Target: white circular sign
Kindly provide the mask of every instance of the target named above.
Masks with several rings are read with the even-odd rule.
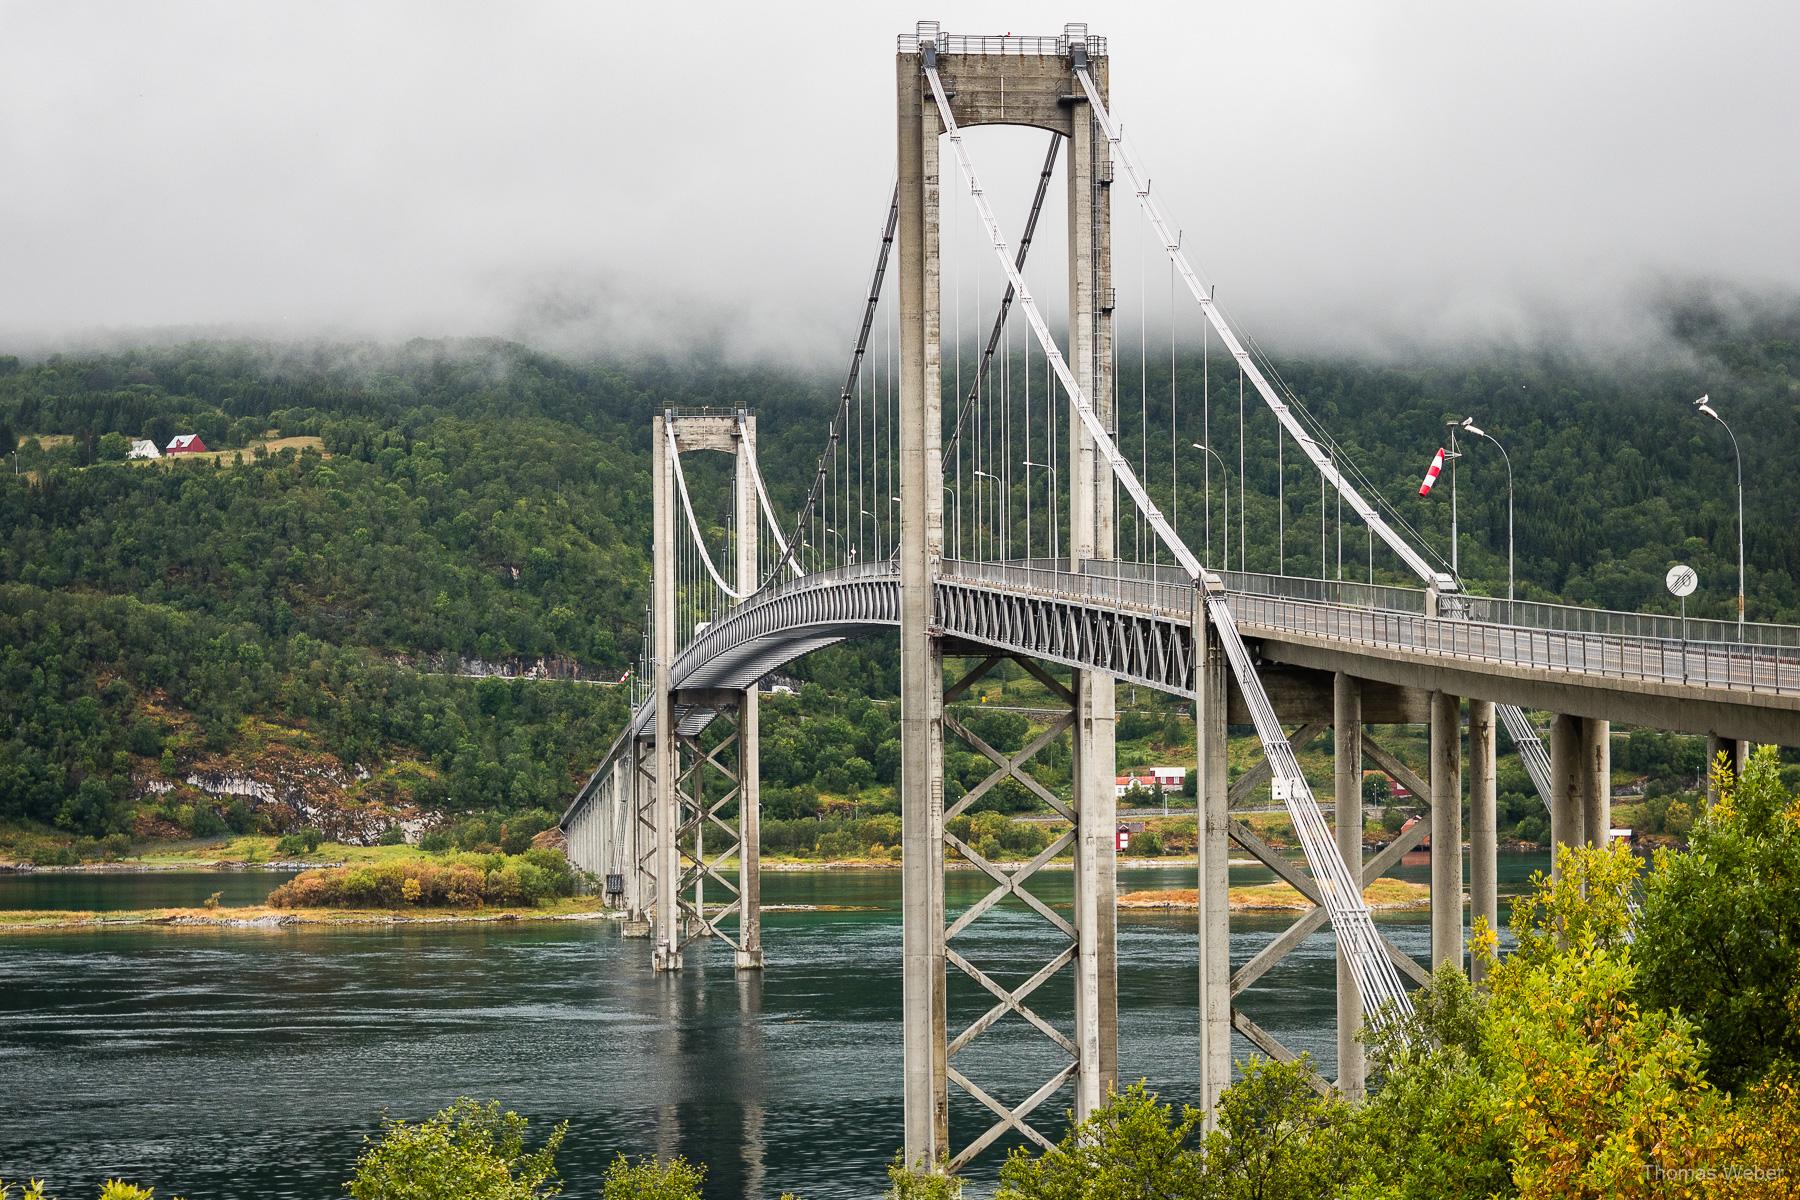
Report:
[[[1670,568],[1666,576],[1666,585],[1671,594],[1678,597],[1685,597],[1692,594],[1697,589],[1698,577],[1694,569],[1684,564],[1678,564]]]

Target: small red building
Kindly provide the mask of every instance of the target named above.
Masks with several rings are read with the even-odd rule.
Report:
[[[207,448],[198,434],[187,434],[174,437],[168,444],[165,450],[165,454],[170,455],[207,452]]]

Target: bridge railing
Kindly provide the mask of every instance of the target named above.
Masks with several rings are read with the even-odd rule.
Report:
[[[1519,667],[1778,694],[1800,693],[1800,649],[1740,643],[1717,643],[1646,636],[1495,624],[1379,610],[1348,608],[1301,600],[1243,594],[1232,603],[1242,625],[1326,638],[1338,642],[1432,654]]]
[[[1336,581],[1293,580],[1280,577],[1245,578],[1234,573],[1226,578],[1240,624],[1322,637],[1341,642],[1538,669],[1592,673],[1611,677],[1786,694],[1800,692],[1800,646],[1706,641],[1657,635],[1668,628],[1653,618],[1641,623],[1621,622],[1618,630],[1539,627],[1427,615],[1422,611],[1423,591],[1361,586],[1363,603],[1261,594],[1254,589],[1272,584],[1331,584],[1317,595],[1356,596],[1355,590]],[[1001,563],[946,561],[942,578],[1089,604],[1098,602],[1178,618],[1192,614],[1193,589],[1169,568],[1097,560],[1079,575],[1050,559]]]
[[[1113,604],[1175,617],[1192,616],[1194,589],[1177,570],[1178,582],[1143,576],[1131,570],[1114,573],[1072,573],[1052,560],[1022,560],[1003,563],[945,560],[940,576],[945,580],[969,582],[1090,604],[1099,597]],[[1134,569],[1138,564],[1121,564]],[[1112,566],[1110,561],[1099,565]]]
[[[1463,606],[1468,620],[1483,624],[1695,643],[1746,645],[1784,650],[1800,650],[1800,625],[1746,623],[1742,628],[1734,621],[1603,609],[1543,602],[1460,594],[1454,599]],[[1230,592],[1294,599],[1347,607],[1407,613],[1427,613],[1427,591],[1421,588],[1250,572],[1220,571],[1219,575]],[[1186,578],[1177,567],[1106,560],[1083,560],[1083,574],[1110,577],[1145,578],[1180,584]],[[1030,560],[1030,565],[1055,568],[1055,560]]]
[[[1471,619],[1481,623],[1688,642],[1746,645],[1789,650],[1800,649],[1800,626],[1752,623],[1739,627],[1735,621],[1697,618],[1684,619],[1676,615],[1625,612],[1532,601],[1522,601],[1476,596],[1461,596]]]
[[[1425,589],[1366,583],[1225,570],[1217,572],[1229,591],[1289,598],[1353,607],[1417,613],[1426,612]],[[1174,565],[1137,563],[1120,560],[1084,559],[1080,574],[1090,578],[1150,580],[1187,588],[1190,580],[1182,569]],[[1018,562],[1039,569],[1067,571],[1066,560],[1032,559]]]

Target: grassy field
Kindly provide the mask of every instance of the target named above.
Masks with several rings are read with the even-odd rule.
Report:
[[[246,835],[229,838],[190,842],[151,844],[121,862],[152,867],[206,867],[218,864],[251,866],[276,862],[304,862],[310,864],[363,864],[396,861],[421,856],[418,848],[410,845],[364,846],[323,843],[310,852],[283,854],[276,851],[277,840],[274,836]]]

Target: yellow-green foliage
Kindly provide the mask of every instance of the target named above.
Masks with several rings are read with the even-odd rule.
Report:
[[[566,1122],[556,1127],[539,1150],[526,1150],[527,1119],[512,1112],[503,1112],[496,1100],[484,1104],[465,1098],[432,1117],[416,1124],[389,1119],[379,1140],[369,1140],[357,1163],[356,1174],[345,1186],[352,1200],[538,1200],[561,1193],[553,1159],[568,1131]]]
[[[277,888],[269,897],[270,906],[289,908],[327,907],[356,908],[531,906],[544,900],[573,894],[576,878],[565,857],[555,850],[535,848],[517,856],[462,854],[441,859],[421,858],[307,871]]]
[[[902,1154],[898,1154],[888,1168],[890,1187],[883,1195],[883,1200],[959,1200],[963,1190],[962,1179],[948,1173],[947,1167],[942,1165],[936,1170],[929,1169],[923,1160],[909,1166]]]
[[[603,1185],[602,1200],[699,1200],[699,1190],[707,1170],[704,1165],[690,1164],[681,1155],[666,1161],[654,1158],[631,1160],[620,1154],[610,1164]]]
[[[107,1180],[99,1193],[99,1200],[154,1200],[154,1189],[140,1187],[120,1180]],[[0,1200],[51,1200],[43,1180],[33,1180],[24,1184],[9,1184],[0,1180]],[[177,1196],[171,1200],[182,1200]]]

